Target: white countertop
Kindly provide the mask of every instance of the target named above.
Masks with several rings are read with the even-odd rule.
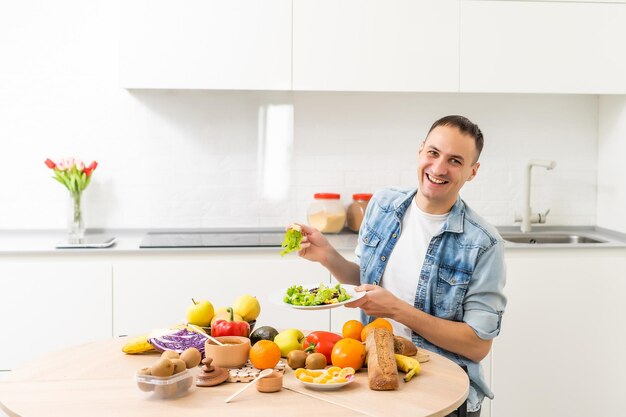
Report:
[[[94,255],[100,254],[104,255],[113,253],[117,254],[126,253],[136,254],[140,252],[151,253],[179,253],[184,252],[188,253],[210,251],[237,251],[241,250],[273,252],[280,252],[279,247],[244,247],[216,248],[212,247],[192,248],[139,248],[140,244],[148,232],[154,232],[154,230],[140,229],[112,229],[108,230],[96,230],[88,231],[88,235],[99,235],[105,237],[116,237],[116,243],[109,248],[57,249],[56,245],[64,239],[66,230],[6,230],[0,231],[0,255],[41,254],[51,254],[55,253],[74,254],[80,253]],[[335,248],[341,251],[353,251],[356,246],[357,234],[348,232],[337,234],[330,234],[326,235]],[[252,229],[232,229],[233,231],[242,230],[248,231]],[[202,231],[210,231],[209,228]]]
[[[58,249],[54,247],[65,237],[65,230],[6,230],[0,231],[0,255],[30,255],[37,254],[44,255],[63,254],[67,255],[74,254],[101,256],[116,254],[131,254],[148,253],[155,254],[194,253],[212,251],[230,251],[279,252],[279,247],[249,247],[213,248],[209,247],[199,248],[139,248],[140,243],[148,232],[163,231],[150,229],[111,229],[109,230],[90,230],[87,234],[116,237],[116,243],[108,248],[66,249]],[[626,235],[609,230],[590,226],[586,227],[570,226],[541,226],[533,229],[537,231],[552,232],[581,232],[610,239],[610,243],[601,245],[593,244],[551,244],[537,245],[506,243],[507,250],[553,248],[626,248]],[[352,252],[357,245],[357,234],[350,232],[326,235],[333,246],[340,251]],[[512,226],[497,227],[502,232],[519,230],[519,228]],[[257,229],[213,229],[223,231],[257,231]],[[278,229],[258,229],[259,232],[273,230]],[[206,232],[212,229],[201,229]]]

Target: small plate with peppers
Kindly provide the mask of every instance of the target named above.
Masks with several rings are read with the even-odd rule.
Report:
[[[316,310],[329,309],[339,307],[363,297],[367,292],[355,292],[356,286],[345,284],[328,285],[323,283],[318,284],[310,284],[294,285],[282,290],[274,295],[271,299],[277,304],[297,309],[308,310]]]

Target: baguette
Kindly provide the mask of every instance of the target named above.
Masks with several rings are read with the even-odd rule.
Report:
[[[399,381],[397,367],[394,352],[394,340],[393,335],[389,330],[381,328],[375,328],[368,336],[366,340],[367,361],[369,385],[370,389],[379,391],[388,390],[396,390],[399,386]]]

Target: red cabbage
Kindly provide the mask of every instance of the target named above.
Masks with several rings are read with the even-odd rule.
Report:
[[[173,333],[147,339],[148,341],[157,351],[162,352],[166,350],[173,350],[179,353],[181,353],[188,348],[193,347],[199,350],[204,358],[204,346],[206,337],[196,332],[190,331],[186,329],[182,329]]]

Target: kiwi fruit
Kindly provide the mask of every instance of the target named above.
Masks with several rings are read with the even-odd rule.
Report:
[[[191,388],[193,381],[193,377],[190,376],[189,378],[185,378],[177,382],[178,388],[178,393],[181,394],[185,393],[185,392]]]
[[[303,368],[305,367],[307,357],[307,353],[301,350],[293,350],[288,353],[287,358],[287,363],[292,369]]]
[[[150,369],[149,367],[146,367],[142,368],[138,371],[137,372],[138,375],[151,375]]]
[[[145,392],[149,392],[153,390],[154,386],[151,384],[145,382],[139,381],[137,381],[137,386],[138,384],[139,389]],[[147,367],[141,369],[137,371],[137,375],[146,376],[147,376],[151,375],[150,370],[151,369]]]
[[[305,361],[305,368],[313,370],[314,369],[324,369],[327,364],[327,360],[325,356],[321,353],[316,352],[308,355]]]
[[[154,389],[155,394],[154,395],[159,398],[163,398],[163,399],[176,397],[178,393],[178,385],[174,383],[175,384],[156,385]]]
[[[174,370],[173,374],[177,374],[186,370],[187,368],[186,364],[183,360],[179,358],[174,358],[176,359],[170,359],[170,360],[174,365]]]
[[[175,367],[174,363],[170,359],[164,358],[160,358],[150,367],[150,371],[152,376],[163,377],[167,377],[172,375],[174,371]]]
[[[161,358],[174,359],[176,359],[180,357],[180,356],[177,351],[171,350],[166,350],[161,354]]]
[[[179,358],[186,363],[186,367],[189,369],[193,368],[199,365],[202,358],[202,356],[198,349],[191,347],[182,352]]]

